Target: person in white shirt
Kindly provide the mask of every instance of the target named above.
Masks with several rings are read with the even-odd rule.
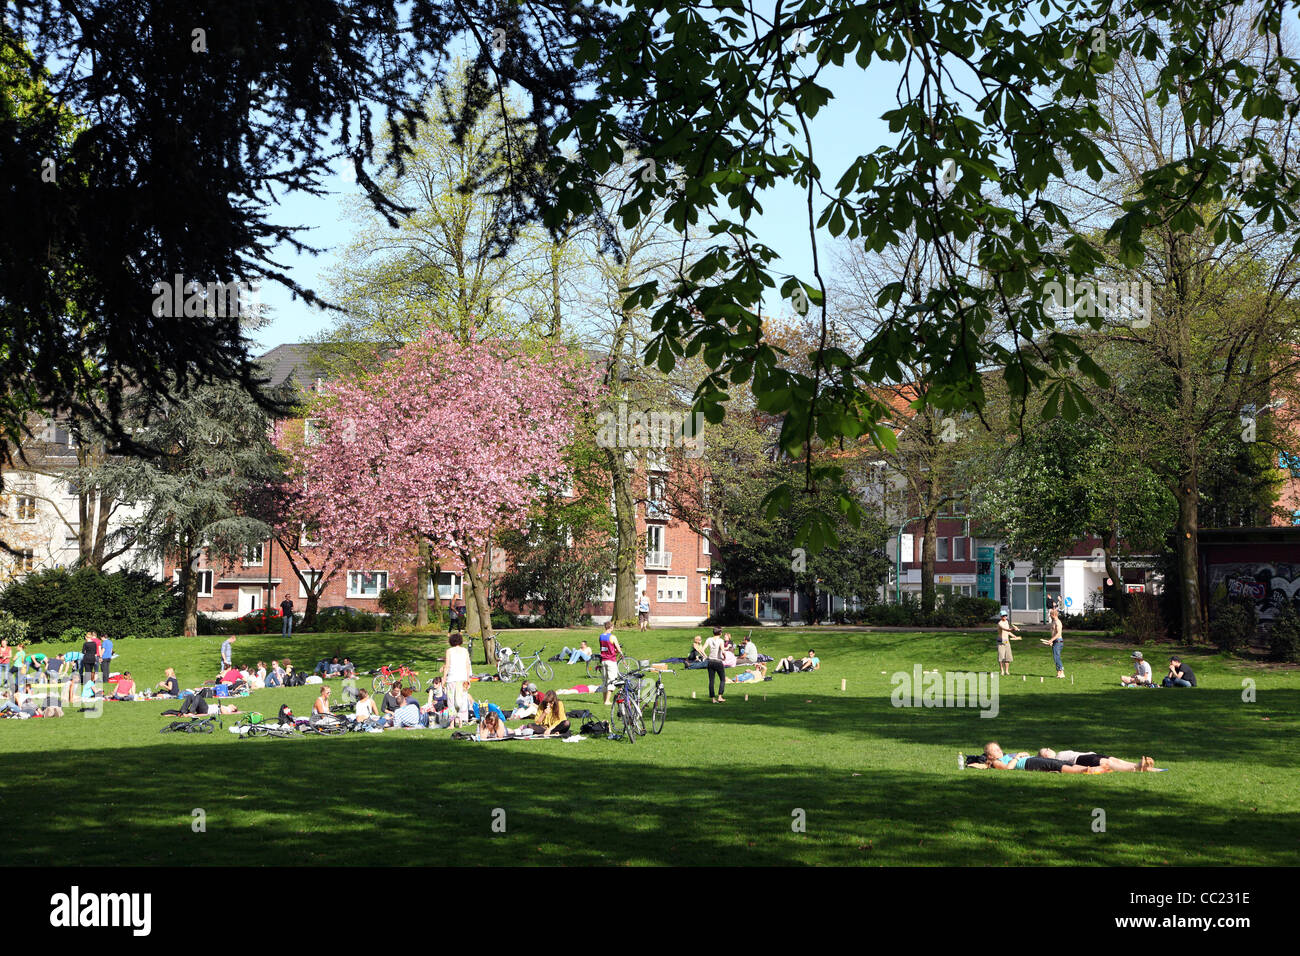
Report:
[[[1134,662],[1134,674],[1121,676],[1121,684],[1125,686],[1152,686],[1152,671],[1149,663],[1144,660],[1141,651],[1134,651],[1132,655]]]
[[[709,678],[709,696],[713,702],[726,702],[724,697],[726,678],[726,674],[724,661],[725,649],[725,643],[718,628],[715,627],[713,635],[703,642],[703,646]],[[718,683],[718,692],[715,697],[714,690],[715,675]]]
[[[469,685],[471,674],[471,663],[468,651],[463,645],[463,637],[458,633],[452,633],[448,639],[449,646],[445,656],[442,672],[445,682],[449,710],[452,721],[452,727],[458,727],[468,719]]]
[[[638,616],[639,630],[643,632],[648,629],[650,607],[646,592],[642,592],[638,604]]]
[[[742,648],[742,652],[740,658],[744,662],[753,664],[758,662],[758,653],[756,647],[751,637],[747,636],[746,640]]]

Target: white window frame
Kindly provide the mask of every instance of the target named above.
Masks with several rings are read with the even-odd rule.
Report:
[[[197,569],[194,571],[198,579],[197,597],[213,597],[214,573],[211,569]],[[181,568],[174,568],[172,574],[173,586],[180,587]],[[205,589],[204,585],[205,579],[207,584]]]
[[[704,556],[711,556],[711,545],[709,535],[711,528],[705,528],[700,536],[701,540],[701,554]]]
[[[433,599],[436,595],[440,600],[462,599],[463,583],[463,575],[453,572],[440,572],[436,575],[431,574],[427,584],[426,595],[427,599]],[[438,579],[445,574],[450,578],[450,584],[444,585]],[[447,588],[447,593],[443,594],[443,587]]]
[[[308,536],[308,528],[309,522],[302,522],[300,532],[300,547],[318,547],[321,543],[321,539],[312,540]],[[320,529],[318,528],[318,534]]]
[[[705,575],[700,575],[700,603],[707,605],[709,602],[709,576]]]
[[[302,577],[308,579],[313,587],[318,584],[324,572],[316,569],[305,569],[302,573]],[[304,584],[302,578],[298,579],[298,591],[299,599],[306,600],[309,596],[308,588]]]
[[[656,599],[658,603],[687,603],[687,593],[688,585],[687,576],[681,575],[658,575],[656,581]]]
[[[245,546],[242,561],[242,567],[263,567],[265,560],[265,554],[264,543],[259,543],[254,546]],[[250,554],[255,551],[257,557],[256,561],[250,560]]]
[[[646,549],[647,553],[664,552],[665,527],[662,525],[648,525],[645,530],[646,532]],[[658,539],[656,546],[651,546],[652,540],[656,538]]]
[[[304,418],[303,437],[304,445],[317,445],[322,443],[325,436],[324,432],[319,426],[323,419],[315,418]]]
[[[952,540],[952,561],[965,561],[970,560],[969,551],[969,539],[963,536],[955,536]]]
[[[388,570],[372,569],[374,570],[348,570],[347,575],[347,597],[352,598],[370,599],[378,598],[381,592],[388,587]],[[375,590],[373,594],[364,592],[354,587],[362,575],[382,576],[382,582]]]
[[[951,559],[951,549],[949,537],[939,536],[936,539],[936,563],[948,563]]]
[[[35,556],[34,549],[30,548],[19,549],[19,555],[17,565],[19,573],[25,574],[32,572],[35,568]]]
[[[15,523],[26,524],[36,523],[38,518],[37,498],[32,494],[16,494],[15,499]],[[22,517],[25,510],[29,512],[29,517]]]

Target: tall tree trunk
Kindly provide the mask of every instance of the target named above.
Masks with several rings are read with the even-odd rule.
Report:
[[[616,543],[615,562],[615,595],[611,626],[628,627],[635,623],[637,557],[640,544],[636,528],[635,501],[632,490],[632,470],[628,468],[622,448],[606,449],[612,481],[615,510]]]
[[[314,628],[318,610],[320,592],[312,588],[308,588],[303,621],[300,628],[305,631],[310,630]],[[323,591],[324,580],[323,575],[320,585]]]
[[[432,579],[434,583],[434,589],[433,606],[435,613],[434,620],[436,624],[436,629],[441,631],[443,622],[443,609],[442,600],[438,585],[441,575],[441,565],[440,561],[433,562]],[[448,601],[450,605],[450,596]]]
[[[936,601],[935,570],[937,547],[937,511],[933,510],[924,517],[922,549],[921,587],[922,607],[923,611],[928,614],[934,612]]]
[[[1122,616],[1126,615],[1128,602],[1127,595],[1120,571],[1114,560],[1114,555],[1113,551],[1117,535],[1113,533],[1103,539],[1104,546],[1103,551],[1105,569],[1107,577],[1113,584],[1104,587],[1104,595],[1103,606],[1114,609]]]
[[[195,566],[198,556],[193,547],[187,547],[186,552],[187,559],[181,568],[181,581],[183,590],[184,610],[183,635],[187,637],[197,636],[197,620],[198,576],[195,572]]]
[[[106,545],[109,532],[109,525],[112,509],[99,487],[95,486],[93,494],[98,506],[95,523],[94,539],[91,549],[89,565],[97,570],[104,570]]]
[[[1206,637],[1205,614],[1200,594],[1198,556],[1198,506],[1199,490],[1197,469],[1194,459],[1191,466],[1184,470],[1174,491],[1179,513],[1176,528],[1175,551],[1180,580],[1180,604],[1182,623],[1182,639],[1189,644],[1204,641]]]
[[[417,545],[418,563],[416,572],[415,599],[415,627],[425,627],[429,624],[428,605],[429,568],[431,559],[428,539],[421,535]]]
[[[480,634],[485,655],[485,663],[491,665],[496,659],[496,644],[491,622],[491,612],[486,583],[478,565],[478,561],[467,552],[462,550],[460,554],[465,568],[465,578],[471,585],[473,611],[470,616],[469,627],[471,634],[476,631]],[[467,601],[467,612],[471,606],[471,602]]]

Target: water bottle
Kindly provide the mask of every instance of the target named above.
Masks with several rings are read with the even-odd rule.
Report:
[[[964,770],[966,764],[966,760],[965,756],[963,752],[959,751],[958,754],[958,762],[959,770]]]

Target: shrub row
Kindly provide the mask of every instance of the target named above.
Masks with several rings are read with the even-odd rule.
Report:
[[[27,640],[31,642],[63,640],[83,639],[86,630],[92,629],[115,639],[126,637],[157,638],[176,636],[181,630],[183,604],[173,588],[142,571],[122,571],[107,573],[88,568],[52,568],[30,573],[23,580],[11,582],[0,596],[0,608],[28,625]]]

